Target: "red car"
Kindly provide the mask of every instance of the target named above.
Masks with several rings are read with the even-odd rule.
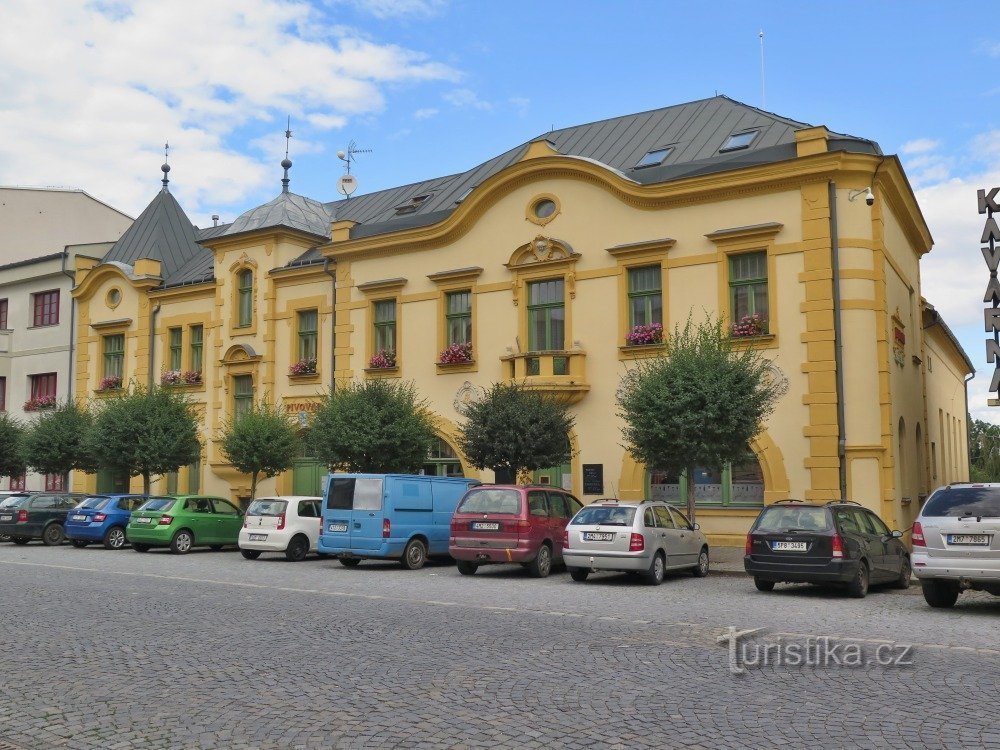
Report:
[[[569,521],[583,505],[565,490],[543,486],[481,485],[468,490],[452,518],[448,553],[457,561],[459,572],[464,575],[473,575],[480,565],[514,563],[522,564],[535,577],[545,577],[550,573],[553,563],[561,561],[565,527]]]

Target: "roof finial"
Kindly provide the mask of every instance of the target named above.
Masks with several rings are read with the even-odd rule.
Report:
[[[287,124],[285,133],[286,143],[286,147],[285,158],[282,160],[281,165],[284,170],[284,176],[282,180],[282,193],[289,193],[289,183],[290,181],[288,172],[292,165],[291,161],[288,157],[290,140],[292,136],[292,132],[290,129],[290,116],[288,116]]]
[[[163,186],[162,190],[168,193],[168,184],[169,182],[168,175],[170,168],[168,161],[169,155],[169,144],[167,141],[164,146],[165,152],[165,159],[164,164],[160,167],[164,175],[162,181]]]

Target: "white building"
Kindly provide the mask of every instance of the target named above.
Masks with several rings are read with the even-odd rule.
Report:
[[[71,397],[75,309],[71,293],[76,255],[100,258],[131,224],[132,218],[78,190],[39,189],[0,187],[0,276],[0,409],[23,421],[29,421],[40,407]],[[66,486],[66,477],[30,474],[17,478],[3,478],[0,487],[15,489],[59,489]]]

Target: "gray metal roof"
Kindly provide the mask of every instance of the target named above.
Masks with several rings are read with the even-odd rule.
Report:
[[[226,236],[275,227],[285,227],[312,234],[324,239],[329,239],[331,215],[324,204],[309,198],[291,193],[281,193],[272,201],[245,212],[217,236]]]
[[[226,223],[209,227],[199,228],[196,227],[196,233],[199,242],[203,240],[219,236],[225,233],[232,223]]]
[[[119,262],[132,266],[137,259],[148,258],[161,261],[161,274],[164,281],[170,280],[191,261],[207,255],[211,258],[211,252],[198,244],[194,227],[172,195],[167,190],[161,190],[140,215],[103,257],[104,262]]]

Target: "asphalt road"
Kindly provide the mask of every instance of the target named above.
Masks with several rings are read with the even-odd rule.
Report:
[[[813,748],[1000,748],[1000,730],[994,720],[1000,676],[1000,598],[966,594],[952,611],[930,610],[917,590],[874,590],[862,601],[810,586],[782,586],[766,595],[742,577],[675,575],[655,589],[624,576],[604,574],[576,584],[565,573],[534,581],[518,567],[485,568],[469,579],[443,563],[413,573],[388,563],[365,563],[353,570],[323,559],[294,564],[274,556],[246,562],[237,552],[147,553],[0,544],[0,750],[64,748],[534,748],[770,748],[788,744]],[[744,636],[733,650],[717,640],[731,629],[764,629]]]

